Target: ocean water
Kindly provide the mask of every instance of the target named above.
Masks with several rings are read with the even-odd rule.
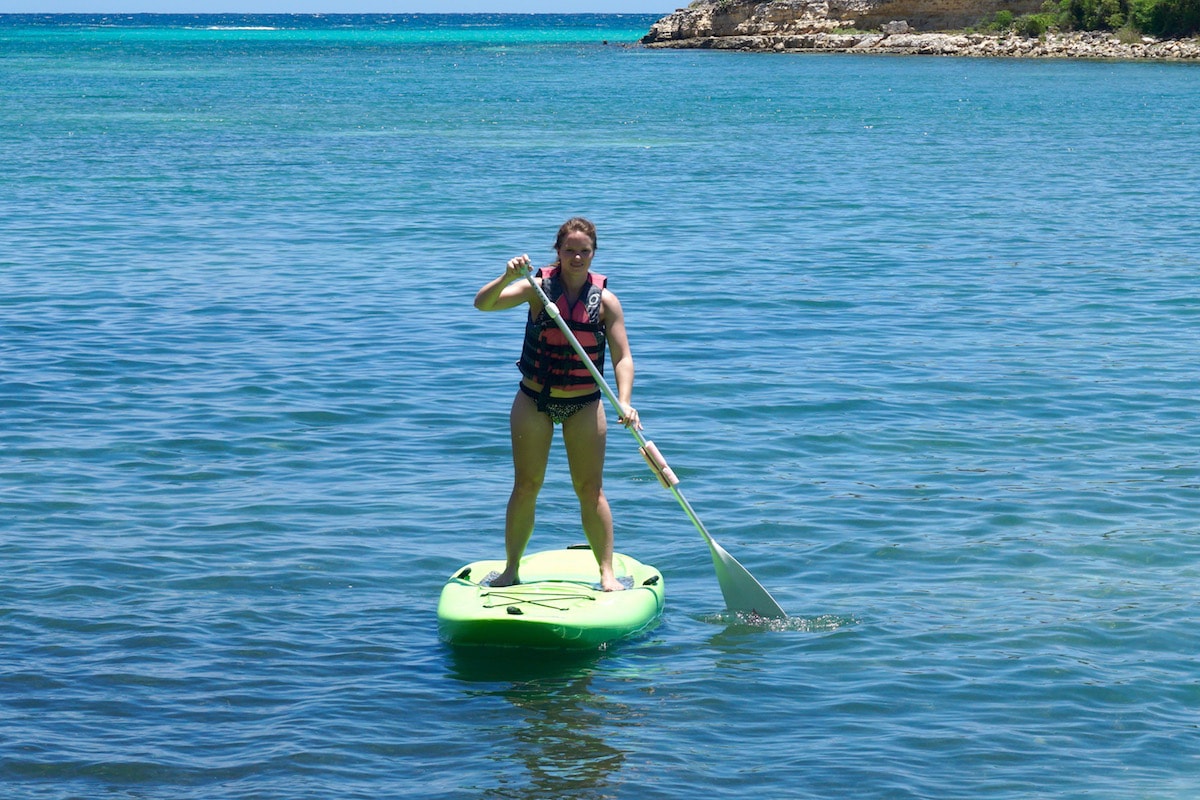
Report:
[[[1195,65],[646,51],[633,45],[655,17],[395,17],[0,17],[0,792],[6,800],[53,798],[782,798],[1075,798],[1172,800],[1200,794],[1200,362],[1200,70]],[[596,263],[624,304],[638,372],[634,403],[705,525],[789,610],[787,623],[760,625],[726,615],[705,544],[614,422],[605,477],[620,549],[664,571],[668,607],[648,637],[576,659],[455,653],[437,640],[435,610],[440,585],[463,562],[499,556],[510,471],[507,420],[522,326],[519,313],[478,314],[473,292],[522,251],[548,264],[556,226],[575,213],[593,217],[601,232]],[[577,511],[558,444],[540,506],[534,549],[579,542]]]

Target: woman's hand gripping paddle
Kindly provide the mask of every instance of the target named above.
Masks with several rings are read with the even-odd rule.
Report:
[[[638,442],[640,451],[661,484],[670,491],[708,544],[717,578],[728,610],[735,613],[750,614],[765,618],[787,619],[786,613],[748,570],[714,540],[678,488],[679,481],[652,441],[647,441],[636,427],[626,426]],[[556,304],[551,302],[529,269],[524,275],[538,295],[547,312],[557,325],[589,371],[603,393],[622,419],[626,413],[617,396],[597,369],[565,320],[563,320]]]

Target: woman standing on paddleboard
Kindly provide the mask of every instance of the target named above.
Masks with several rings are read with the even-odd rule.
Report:
[[[601,391],[574,349],[546,311],[535,288],[524,278],[532,263],[526,254],[510,259],[503,274],[479,289],[474,306],[485,312],[529,305],[520,369],[523,376],[510,413],[515,480],[506,511],[506,568],[492,583],[493,587],[519,583],[519,563],[533,530],[537,497],[543,484],[555,425],[561,423],[573,486],[579,499],[584,532],[599,565],[602,588],[608,591],[623,589],[613,572],[613,521],[602,486],[606,427]],[[611,354],[624,425],[641,428],[637,412],[630,404],[635,373],[621,306],[603,276],[589,271],[597,244],[595,225],[578,216],[560,226],[555,244],[557,261],[534,277],[568,323],[598,370],[602,372],[606,345]]]

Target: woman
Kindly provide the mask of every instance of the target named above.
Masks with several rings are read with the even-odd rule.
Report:
[[[602,394],[588,370],[545,309],[535,289],[523,278],[530,267],[529,256],[521,255],[509,260],[503,274],[479,289],[474,306],[483,311],[504,310],[528,303],[525,340],[519,363],[523,376],[510,413],[515,480],[506,513],[506,567],[491,585],[504,586],[519,583],[519,563],[534,528],[536,500],[544,480],[555,424],[561,424],[573,486],[580,502],[583,529],[600,568],[600,585],[606,592],[623,589],[613,572],[613,521],[601,484],[607,431]],[[624,425],[641,428],[637,412],[630,404],[635,372],[620,303],[599,274],[588,272],[597,246],[595,226],[585,218],[572,218],[560,227],[555,244],[558,260],[535,277],[602,373],[605,347],[610,349]]]

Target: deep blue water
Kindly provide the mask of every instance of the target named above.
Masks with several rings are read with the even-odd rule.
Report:
[[[396,17],[8,17],[0,19],[0,778],[4,798],[1005,798],[1194,798],[1200,789],[1199,589],[1200,70],[1175,64],[659,52],[631,47],[655,17]],[[615,510],[618,548],[664,570],[669,601],[661,626],[643,639],[577,660],[456,654],[437,641],[434,610],[441,583],[463,562],[499,556],[510,472],[507,423],[522,325],[519,314],[478,314],[473,293],[521,251],[547,263],[557,224],[580,212],[600,226],[597,263],[624,304],[638,370],[635,404],[707,527],[794,616],[786,625],[754,626],[726,616],[705,544],[614,423],[605,486]],[[581,540],[561,446],[555,448],[533,547],[560,547]]]

